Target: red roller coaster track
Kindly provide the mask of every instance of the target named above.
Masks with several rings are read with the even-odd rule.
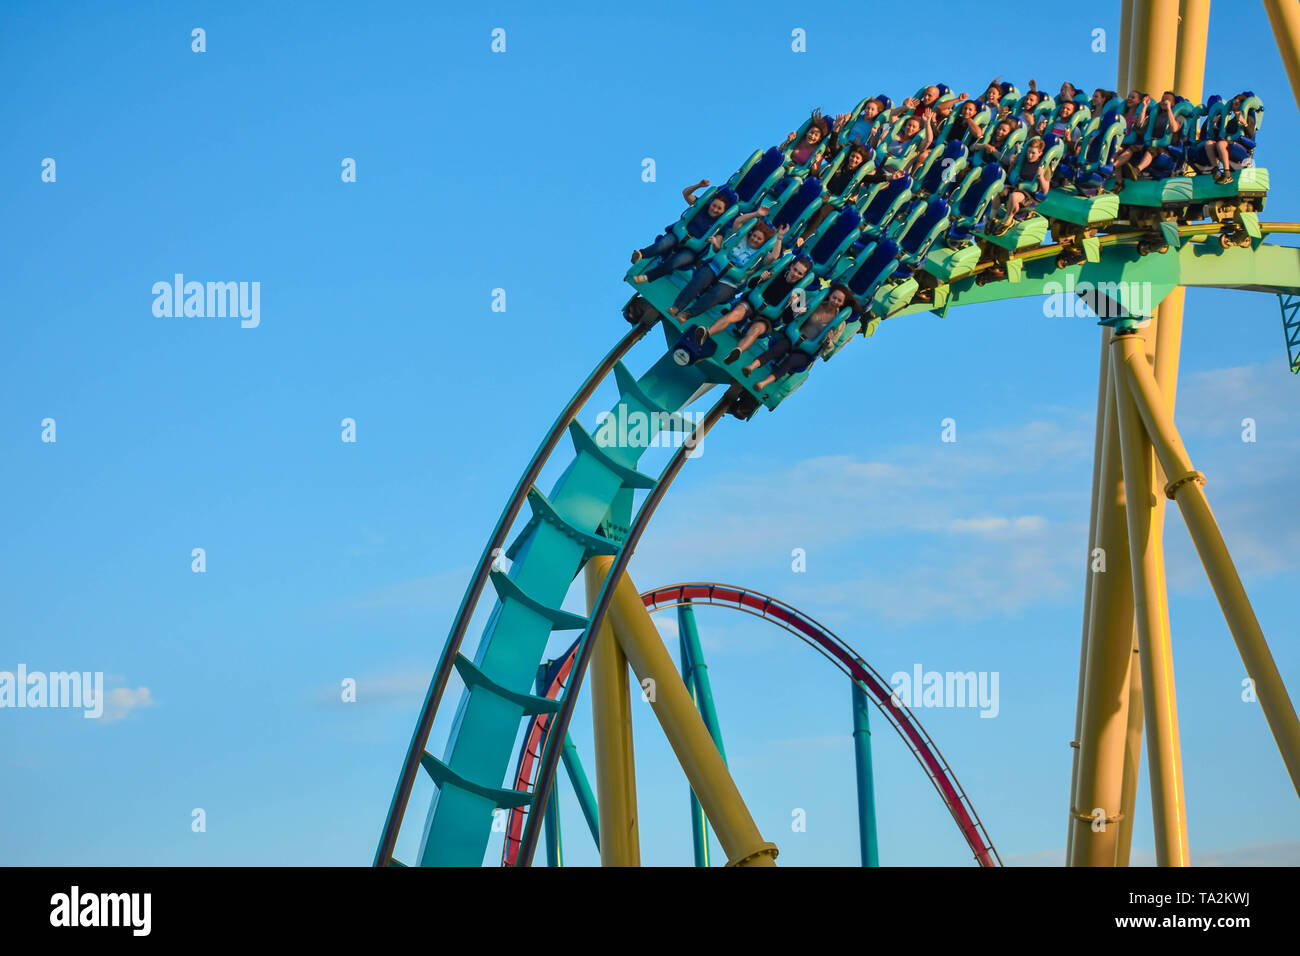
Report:
[[[710,605],[740,610],[774,623],[808,643],[864,689],[909,748],[949,810],[979,864],[988,868],[1002,863],[970,801],[937,746],[912,712],[895,698],[889,684],[846,643],[814,619],[782,601],[753,590],[716,583],[696,582],[670,585],[644,592],[640,597],[650,612],[687,604]],[[513,789],[531,792],[536,782],[532,779],[550,721],[550,714],[539,714],[530,721],[515,773]],[[511,809],[502,856],[502,866],[515,866],[526,812],[521,808]],[[553,674],[543,694],[554,700],[569,680],[574,654],[571,648]]]

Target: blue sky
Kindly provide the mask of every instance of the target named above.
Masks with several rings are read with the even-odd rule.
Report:
[[[471,566],[535,442],[591,364],[621,335],[627,256],[679,213],[683,184],[726,177],[754,148],[780,141],[815,105],[838,113],[878,90],[900,97],[933,80],[976,92],[995,74],[1045,87],[1114,85],[1118,7],[1004,3],[1002,21],[1037,24],[1019,45],[982,42],[966,4],[931,4],[925,29],[855,7],[722,6],[668,2],[633,11],[601,5],[318,4],[292,11],[256,4],[4,5],[0,28],[3,323],[0,353],[0,570],[7,618],[0,628],[0,669],[104,671],[115,694],[105,721],[56,710],[0,711],[0,858],[16,864],[368,864],[416,712]],[[1099,334],[1088,318],[1044,318],[1041,301],[1020,300],[898,320],[839,355],[778,411],[717,429],[664,504],[632,567],[638,586],[716,578],[775,593],[828,624],[886,675],[913,668],[999,672],[999,717],[959,708],[920,711],[1008,862],[1059,862],[1065,835]],[[1178,403],[1180,425],[1285,680],[1300,690],[1294,607],[1300,528],[1293,505],[1300,423],[1273,296],[1190,290]],[[760,826],[790,864],[856,864],[848,686],[819,657],[784,633],[722,611],[699,612],[731,766]],[[1177,514],[1170,513],[1167,548],[1191,847],[1194,862],[1300,862],[1300,808],[1257,705],[1240,702],[1243,668]],[[1275,185],[1263,219],[1294,220],[1300,123],[1261,7],[1213,9],[1206,92],[1254,88],[1269,109],[1258,155]],[[907,750],[877,716],[874,736],[883,864],[967,864],[970,853]],[[690,847],[685,782],[647,708],[636,714],[644,860],[685,863]],[[261,321],[155,318],[151,285],[180,272],[193,279],[261,282]],[[564,820],[571,863],[595,860],[566,787]],[[1152,859],[1144,767],[1133,859]],[[582,705],[573,730],[591,770],[589,709]],[[654,336],[628,362],[639,371],[657,358]],[[609,387],[583,413],[589,426],[614,397]],[[340,702],[340,680],[358,681],[358,702]],[[489,51],[492,28],[507,30],[507,53]],[[793,28],[807,30],[808,53],[790,52]],[[958,442],[940,443],[942,419],[956,419]],[[343,158],[357,160],[357,183],[340,182]],[[1243,417],[1257,420],[1257,442],[1239,440]],[[806,549],[807,573],[791,572],[791,549]],[[507,290],[507,312],[491,312],[491,289]],[[193,548],[206,549],[207,573],[191,573]],[[790,832],[792,809],[807,811],[807,832]],[[191,52],[192,28],[206,29],[207,52]],[[56,419],[57,443],[41,442],[42,419]],[[1091,52],[1093,29],[1107,30],[1107,52]],[[657,182],[641,181],[643,158],[656,159]],[[56,159],[57,181],[41,182],[43,158]],[[191,832],[192,809],[206,811],[207,832]],[[339,440],[346,417],[357,421],[357,442]]]

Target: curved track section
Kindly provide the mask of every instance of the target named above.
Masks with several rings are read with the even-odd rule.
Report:
[[[610,372],[621,367],[621,359],[649,331],[648,325],[630,329],[588,376],[563,409],[531,458],[499,518],[463,598],[420,713],[384,826],[374,865],[386,866],[393,862],[393,852],[415,779],[420,767],[434,719],[472,616],[511,528],[535,486],[542,469],[553,453],[566,429],[572,429],[576,416]]]
[[[945,804],[980,866],[1001,866],[1001,861],[978,814],[940,750],[915,715],[894,696],[887,681],[858,655],[856,651],[822,624],[787,603],[757,591],[719,583],[693,582],[666,586],[643,592],[641,597],[647,609],[652,612],[688,604],[724,607],[748,613],[780,626],[814,648],[852,680],[859,682],[910,750]],[[547,733],[549,718],[539,715],[528,727],[514,777],[515,790],[531,790],[537,764],[536,759]],[[511,810],[502,857],[502,866],[517,866],[524,815],[521,810]],[[569,681],[576,645],[555,662],[548,685],[542,690],[548,698],[558,697]]]
[[[546,435],[513,493],[479,562],[445,646],[409,746],[374,861],[377,866],[402,865],[392,855],[417,773],[423,767],[437,786],[426,816],[417,864],[479,866],[484,859],[495,809],[528,806],[548,792],[560,748],[550,733],[536,795],[504,788],[523,719],[551,712],[566,727],[590,646],[591,621],[560,608],[585,560],[596,554],[612,555],[622,568],[654,509],[643,506],[633,522],[634,494],[643,490],[656,505],[687,456],[681,451],[657,480],[636,470],[637,462],[662,431],[686,431],[678,412],[714,384],[729,385],[728,397],[715,408],[710,426],[730,407],[738,390],[752,387],[710,360],[680,367],[668,353],[637,379],[620,360],[654,323],[661,323],[670,347],[683,328],[658,308],[669,291],[670,279],[640,287],[643,299],[653,307],[592,372]],[[1287,223],[1259,223],[1260,235],[1251,248],[1225,247],[1213,237],[1214,223],[1179,227],[1180,247],[1165,253],[1141,256],[1135,232],[1102,237],[1098,261],[1061,267],[1050,257],[1052,246],[1025,250],[1019,278],[980,285],[973,271],[938,286],[932,304],[901,303],[890,315],[929,310],[944,315],[951,306],[1069,291],[1072,283],[1112,284],[1119,292],[1141,286],[1151,307],[1179,284],[1300,295],[1300,249],[1264,242],[1265,235],[1295,233],[1300,227]],[[530,693],[553,630],[581,630],[577,668],[561,703]],[[575,415],[612,370],[621,394],[606,423],[620,439],[611,443],[599,441],[575,422]],[[425,747],[453,668],[466,684],[442,758],[434,757]],[[490,581],[498,598],[472,661],[459,651],[482,590]],[[567,429],[575,454],[548,497],[534,484]],[[508,574],[492,567],[525,501],[533,514],[505,553],[513,562]],[[542,814],[531,814],[523,840],[525,862],[535,847]]]

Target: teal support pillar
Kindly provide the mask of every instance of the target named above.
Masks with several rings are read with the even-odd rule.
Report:
[[[677,607],[682,676],[693,701],[699,710],[706,726],[724,761],[726,757],[703,656],[696,620],[691,605],[687,603]],[[708,822],[696,794],[692,790],[690,796],[694,866],[709,867],[709,839]]]
[[[879,867],[869,721],[870,699],[856,680],[852,685],[853,723],[853,732],[856,767],[860,848],[862,867]]]
[[[678,622],[682,643],[690,665],[689,676],[684,673],[684,678],[694,683],[698,706],[705,724],[725,763],[726,755],[709,681],[698,630],[692,606],[688,603],[677,607]]]
[[[575,746],[570,736],[566,734],[561,754],[562,759],[579,804],[596,846],[599,850],[599,829],[597,804],[589,782],[581,763]]]
[[[544,825],[546,841],[547,867],[562,867],[562,850],[559,812],[557,802],[557,789],[553,787],[545,809]]]
[[[566,733],[561,752],[561,757],[580,807],[596,845],[599,850],[599,835],[597,803],[571,737]],[[547,846],[547,866],[562,866],[562,854],[557,797],[558,788],[553,786],[551,796],[547,803],[543,823]],[[552,678],[551,670],[557,663],[553,660],[544,662],[538,669],[535,685],[537,695],[544,696]]]

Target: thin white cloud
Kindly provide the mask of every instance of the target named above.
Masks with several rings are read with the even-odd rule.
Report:
[[[101,720],[108,722],[124,719],[133,712],[151,706],[154,702],[149,688],[142,686],[137,688],[121,687],[105,691],[104,711]]]

